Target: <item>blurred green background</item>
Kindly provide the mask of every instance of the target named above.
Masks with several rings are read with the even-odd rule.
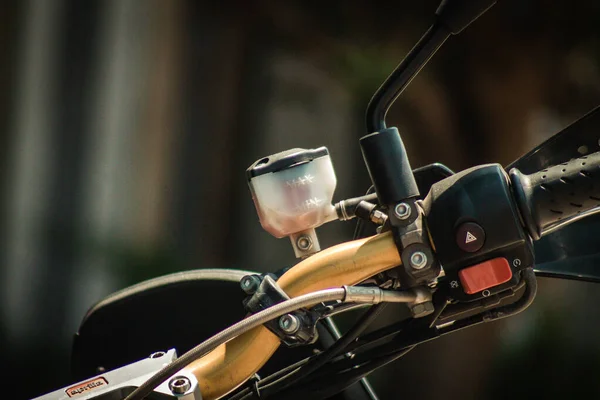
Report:
[[[103,296],[144,279],[176,271],[208,267],[270,271],[295,263],[288,240],[277,241],[261,229],[247,188],[244,171],[255,159],[290,148],[329,146],[338,177],[337,200],[363,193],[369,185],[357,141],[364,132],[364,111],[371,94],[430,24],[438,1],[229,1],[211,2],[188,0],[26,0],[1,2],[0,9],[0,289],[1,298],[0,349],[5,394],[13,398],[28,398],[70,383],[68,360],[71,338],[86,310]],[[596,1],[504,0],[457,38],[451,39],[392,108],[387,121],[401,130],[413,167],[440,161],[456,171],[484,162],[508,163],[600,103],[600,3]],[[410,398],[459,399],[599,396],[600,288],[592,284],[542,279],[536,305],[516,318],[478,327],[423,345],[396,363],[377,372],[371,379],[381,399]],[[323,247],[351,239],[353,224],[337,223],[320,228]],[[218,312],[218,305],[211,304],[202,317]]]

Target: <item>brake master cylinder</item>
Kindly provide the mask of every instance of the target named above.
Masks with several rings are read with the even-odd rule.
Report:
[[[263,158],[252,164],[247,170],[247,176],[251,193],[262,227],[276,238],[290,237],[296,257],[307,256],[320,250],[315,228],[336,218],[336,213],[332,201],[336,185],[336,177],[327,147],[321,147],[316,149],[292,149]]]

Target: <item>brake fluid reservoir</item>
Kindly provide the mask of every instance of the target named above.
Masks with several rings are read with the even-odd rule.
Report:
[[[335,218],[336,214],[332,201],[336,185],[336,177],[327,147],[321,147],[316,149],[293,149],[272,155],[258,160],[248,168],[247,175],[252,196],[262,227],[274,236],[280,238],[287,236],[295,236],[299,233],[313,229]]]

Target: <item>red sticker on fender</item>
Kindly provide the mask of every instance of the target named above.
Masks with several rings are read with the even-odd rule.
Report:
[[[72,387],[67,389],[66,392],[69,397],[74,397],[107,385],[108,383],[106,379],[102,377],[99,377],[76,385]]]

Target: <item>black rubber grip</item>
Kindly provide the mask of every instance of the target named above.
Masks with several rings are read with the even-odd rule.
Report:
[[[568,162],[548,168],[530,175],[525,175],[515,168],[510,171],[510,175],[516,199],[520,209],[525,224],[533,238],[537,240],[541,237],[543,231],[553,224],[570,218],[589,210],[600,206],[600,151]]]

